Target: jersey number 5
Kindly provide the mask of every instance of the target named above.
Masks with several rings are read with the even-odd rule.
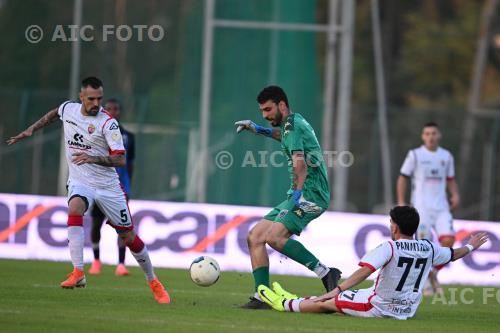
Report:
[[[406,266],[400,281],[396,288],[396,291],[401,291],[404,285],[412,267],[415,260],[414,258],[406,257],[399,257],[398,267],[403,267],[405,264]],[[421,258],[416,260],[415,269],[420,269],[420,272],[414,286],[413,292],[418,292],[420,283],[424,272],[427,261],[427,258]]]
[[[120,211],[121,221],[123,222],[127,222],[128,219],[127,214],[127,210],[125,209],[121,210]]]

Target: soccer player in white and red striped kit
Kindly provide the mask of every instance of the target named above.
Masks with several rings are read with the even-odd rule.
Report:
[[[300,298],[284,290],[276,283],[272,284],[274,291],[263,285],[259,286],[258,290],[262,299],[276,310],[280,311],[325,313],[338,312],[357,317],[393,318],[403,320],[413,317],[422,299],[422,290],[433,265],[444,264],[464,257],[484,244],[488,239],[487,233],[479,233],[471,237],[467,245],[460,248],[443,247],[428,240],[415,240],[414,236],[419,225],[419,215],[415,207],[405,206],[396,206],[390,212],[390,230],[392,240],[384,242],[363,256],[359,263],[360,268],[331,292],[319,297],[311,298]],[[348,290],[368,278],[375,270],[379,270],[375,283],[371,288]]]
[[[38,121],[16,136],[10,138],[7,143],[11,145],[22,139],[29,137],[37,130],[46,126],[59,119],[63,122],[65,151],[69,170],[69,175],[67,184],[68,192],[68,241],[73,270],[59,286],[69,289],[86,286],[83,252],[84,244],[83,214],[95,203],[108,218],[108,222],[123,240],[143,270],[157,302],[164,304],[170,303],[170,297],[159,280],[155,275],[147,249],[143,242],[134,230],[130,212],[127,204],[126,197],[120,185],[119,178],[115,168],[125,165],[125,151],[122,138],[117,120],[113,118],[102,108],[103,88],[102,82],[98,78],[88,77],[82,81],[80,96],[80,102],[72,101],[65,102],[57,108],[50,111]]]

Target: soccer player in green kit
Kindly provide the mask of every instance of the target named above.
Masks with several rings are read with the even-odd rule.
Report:
[[[268,86],[261,91],[257,97],[257,101],[263,117],[275,128],[267,128],[260,126],[249,120],[239,121],[235,123],[238,133],[245,130],[280,141],[282,149],[287,159],[291,182],[291,186],[287,193],[287,198],[270,212],[251,229],[247,237],[255,283],[255,295],[241,307],[249,309],[271,309],[268,305],[262,301],[257,289],[259,285],[269,286],[269,258],[266,249],[266,244],[312,271],[321,279],[326,290],[330,291],[336,288],[341,272],[335,268],[329,268],[322,263],[298,241],[290,238],[293,235],[299,235],[309,222],[318,217],[327,209],[330,198],[326,169],[321,149],[313,129],[307,121],[299,114],[290,112],[287,97],[283,89],[277,86]]]

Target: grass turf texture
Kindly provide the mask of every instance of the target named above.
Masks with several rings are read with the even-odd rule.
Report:
[[[131,267],[132,275],[127,277],[114,277],[114,266],[104,266],[101,276],[87,275],[88,287],[65,291],[58,286],[72,267],[69,263],[34,261],[0,260],[0,331],[5,332],[121,332],[327,332],[420,332],[494,332],[500,325],[500,305],[495,298],[491,298],[483,305],[482,288],[473,288],[474,292],[466,293],[467,299],[474,299],[474,304],[443,305],[441,301],[432,305],[432,298],[425,299],[414,318],[407,321],[353,318],[336,314],[299,314],[283,313],[267,310],[244,310],[236,307],[247,301],[253,287],[251,274],[224,272],[215,286],[207,288],[198,287],[191,282],[187,271],[181,270],[157,269],[157,274],[173,298],[170,305],[156,304],[139,268]],[[301,295],[318,294],[322,292],[321,282],[317,279],[285,276],[271,276],[271,281],[278,280],[286,288]],[[451,300],[447,290],[447,300]]]

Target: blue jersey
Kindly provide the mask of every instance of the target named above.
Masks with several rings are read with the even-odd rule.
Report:
[[[130,132],[126,130],[120,125],[120,129],[122,136],[124,145],[126,152],[126,165],[123,167],[117,167],[116,170],[119,176],[120,182],[128,198],[130,196],[131,184],[131,174],[134,160],[135,156],[135,140],[134,135]]]

